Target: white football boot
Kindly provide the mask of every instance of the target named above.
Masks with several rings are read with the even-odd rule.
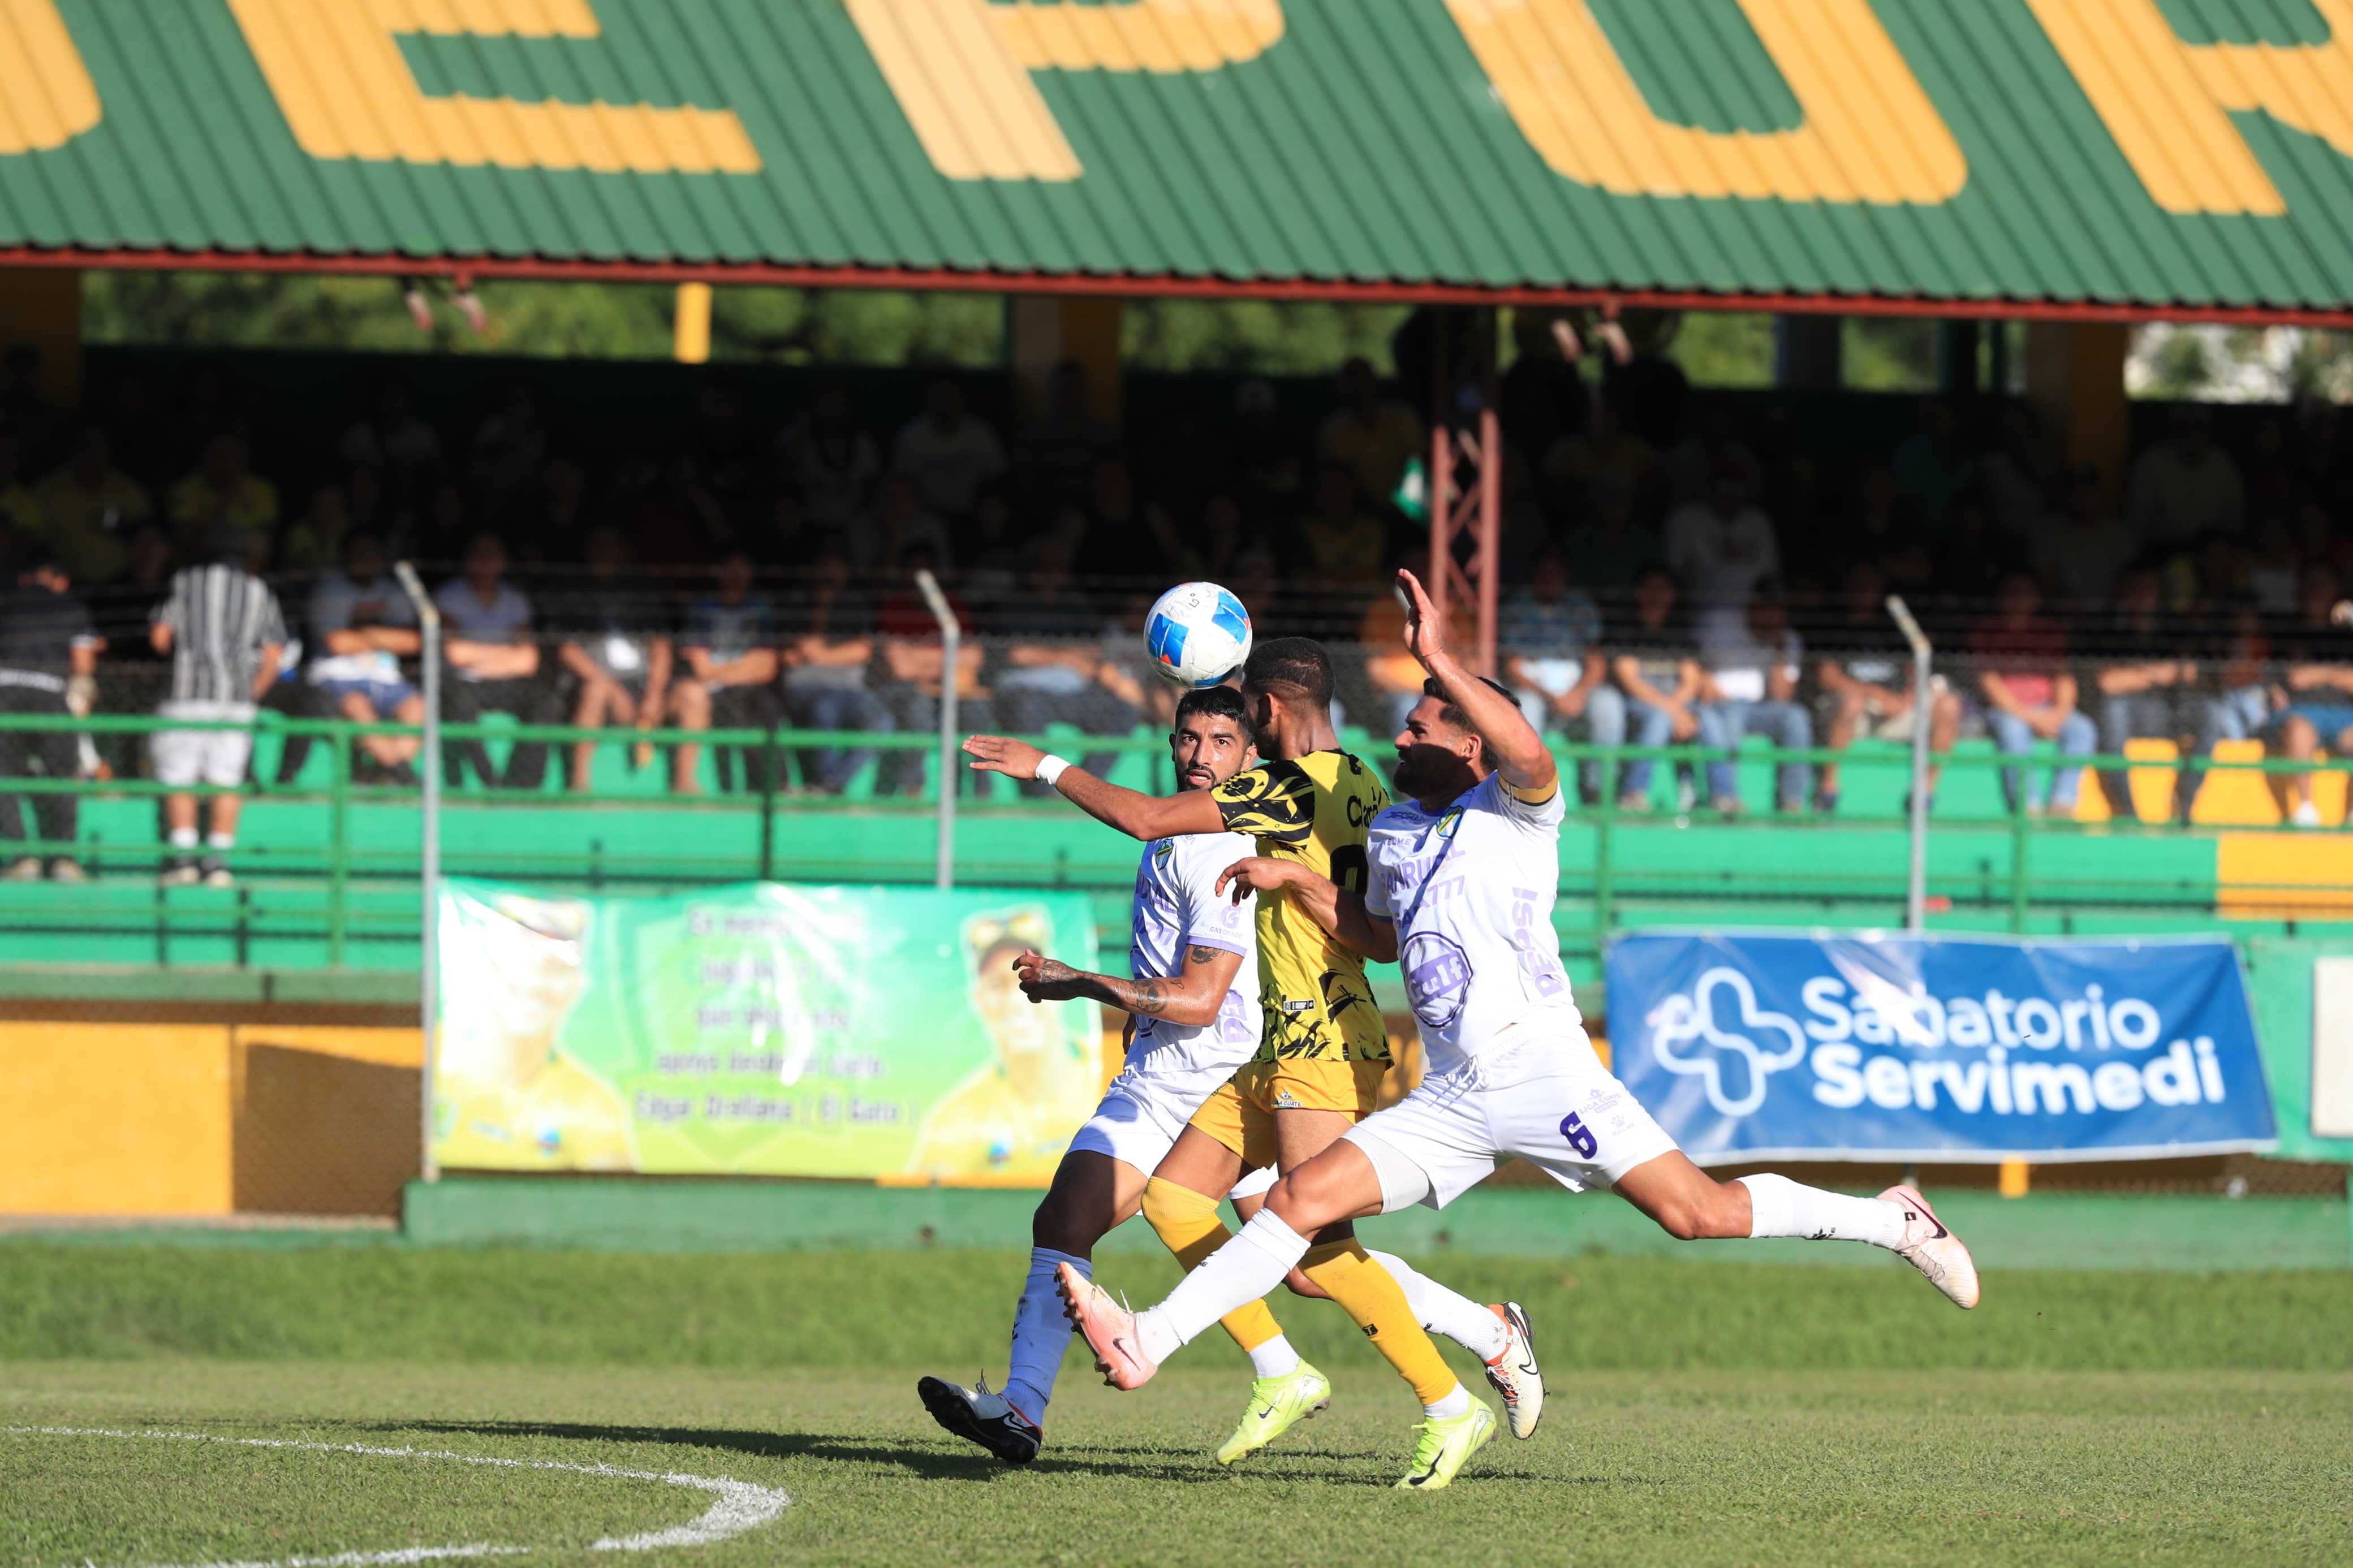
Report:
[[[1957,1305],[1968,1310],[1979,1304],[1980,1293],[1978,1276],[1968,1248],[1937,1219],[1925,1197],[1914,1187],[1899,1184],[1879,1194],[1880,1200],[1897,1204],[1905,1210],[1906,1230],[1904,1241],[1894,1249]]]

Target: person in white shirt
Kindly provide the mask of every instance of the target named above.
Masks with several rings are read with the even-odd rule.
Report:
[[[444,721],[471,724],[491,711],[510,714],[521,724],[554,724],[565,717],[555,687],[543,678],[532,601],[507,578],[508,554],[499,535],[482,531],[470,541],[462,574],[447,581],[433,595],[444,625],[442,656],[448,678],[441,693]],[[453,787],[459,785],[469,763],[484,784],[535,792],[543,784],[550,750],[544,742],[516,742],[501,771],[493,767],[484,741],[469,740],[444,742],[444,780]]]
[[[892,473],[911,481],[922,509],[936,517],[958,520],[970,516],[981,483],[1004,471],[1006,464],[1001,444],[989,426],[967,415],[965,392],[958,377],[942,373],[929,382],[926,414],[903,427],[894,442]]]
[[[383,544],[373,533],[354,532],[345,537],[343,568],[320,581],[310,600],[309,623],[316,648],[307,677],[342,716],[367,725],[387,721],[414,726],[423,721],[423,698],[403,675],[400,658],[417,655],[421,645],[415,609],[398,583],[387,573]],[[422,745],[416,737],[368,733],[358,738],[362,752],[399,783],[411,783],[408,765]]]
[[[1814,745],[1813,716],[1796,698],[1803,654],[1803,641],[1788,623],[1787,606],[1776,585],[1768,583],[1749,602],[1737,635],[1719,626],[1702,637],[1704,700],[1699,712],[1703,743],[1736,752],[1746,735],[1764,735],[1783,751],[1807,751]],[[1776,770],[1776,809],[1786,814],[1802,809],[1812,781],[1813,768],[1802,762],[1782,762]],[[1738,809],[1736,767],[1730,754],[1707,765],[1710,799],[1720,812]]]
[[[1662,542],[1667,565],[1675,574],[1686,602],[1693,606],[1694,629],[1704,636],[1712,626],[1738,628],[1746,605],[1759,582],[1780,574],[1778,538],[1769,517],[1751,502],[1751,472],[1746,462],[1734,456],[1719,460],[1710,499],[1679,507],[1666,518]]]
[[[2211,444],[2209,418],[2203,408],[2187,404],[2174,410],[2169,441],[2143,454],[2133,466],[2127,510],[2135,544],[2140,552],[2169,554],[2185,549],[2202,533],[2220,529],[2235,536],[2244,521],[2244,487],[2237,465]]]
[[[1419,1205],[1441,1208],[1511,1157],[1523,1158],[1570,1190],[1610,1186],[1678,1238],[1775,1237],[1860,1240],[1897,1251],[1963,1308],[1979,1298],[1969,1254],[1908,1185],[1869,1199],[1828,1193],[1766,1173],[1721,1184],[1692,1163],[1599,1059],[1580,1024],[1552,926],[1563,796],[1554,759],[1505,689],[1473,675],[1438,642],[1441,618],[1410,572],[1398,580],[1413,607],[1406,641],[1430,674],[1428,694],[1398,737],[1398,802],[1370,825],[1370,882],[1361,897],[1289,862],[1244,860],[1227,873],[1236,887],[1264,895],[1279,888],[1345,945],[1402,968],[1429,1063],[1428,1076],[1398,1104],[1366,1118],[1323,1152],[1277,1180],[1262,1210],[1156,1306],[1133,1312],[1076,1269],[1060,1271],[1064,1297],[1112,1386],[1132,1390],[1152,1377],[1163,1361],[1228,1312],[1272,1290],[1324,1226]],[[1424,1423],[1402,1490],[1440,1489],[1493,1431],[1493,1415],[1451,1375],[1425,1336],[1385,1326],[1377,1346],[1424,1395]],[[1392,1321],[1410,1318],[1400,1292]]]

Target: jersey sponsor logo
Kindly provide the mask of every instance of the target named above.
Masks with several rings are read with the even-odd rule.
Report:
[[[1449,936],[1424,931],[1409,936],[1401,952],[1400,961],[1414,1014],[1421,1023],[1434,1028],[1446,1028],[1458,1019],[1467,1000],[1472,970],[1464,949]]]

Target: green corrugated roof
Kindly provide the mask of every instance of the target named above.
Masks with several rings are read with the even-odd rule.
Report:
[[[2325,313],[2353,311],[2353,57],[2330,28],[2353,28],[2353,0],[6,0],[0,4],[0,253],[160,260],[744,269],[744,277],[834,273],[926,283],[1091,278],[1125,285],[1609,291],[1630,296],[1841,297],[1864,307],[1975,303]]]

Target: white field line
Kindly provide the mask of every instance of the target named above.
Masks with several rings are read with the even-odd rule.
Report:
[[[442,1460],[486,1467],[575,1473],[621,1479],[655,1481],[717,1495],[704,1514],[674,1528],[594,1541],[588,1550],[638,1552],[671,1547],[700,1547],[726,1540],[773,1521],[791,1500],[785,1491],[724,1478],[629,1469],[606,1465],[462,1454],[449,1451],[228,1436],[185,1432],[10,1426],[0,1428],[0,1433],[183,1441],[372,1457]],[[441,1547],[420,1547],[376,1552],[351,1552],[261,1562],[206,1563],[185,1568],[360,1568],[375,1564],[408,1564],[438,1560],[526,1554],[533,1548],[470,1543]]]

